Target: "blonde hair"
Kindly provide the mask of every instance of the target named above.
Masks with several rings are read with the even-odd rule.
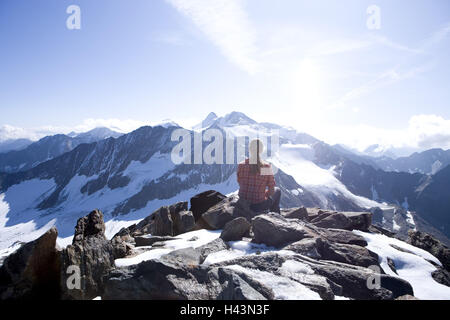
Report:
[[[251,173],[256,175],[257,174],[261,174],[261,167],[265,164],[261,161],[260,156],[264,149],[264,145],[261,140],[257,139],[255,139],[250,142],[249,147],[249,161],[251,168]]]

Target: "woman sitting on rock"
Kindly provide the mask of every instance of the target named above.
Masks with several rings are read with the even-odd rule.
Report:
[[[269,212],[280,212],[280,207],[279,207],[281,192],[276,186],[271,164],[264,162],[260,159],[260,156],[263,151],[264,147],[263,143],[258,139],[250,141],[249,150],[249,157],[238,165],[237,179],[240,186],[239,195],[240,199],[244,199],[250,203],[250,209],[256,213]]]

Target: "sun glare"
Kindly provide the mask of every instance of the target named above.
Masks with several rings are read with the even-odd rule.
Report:
[[[319,116],[321,104],[322,104],[321,97],[321,71],[317,62],[308,58],[301,61],[293,71],[291,81],[291,93],[292,105],[295,110],[293,110],[294,114],[301,116],[301,118],[309,121]]]

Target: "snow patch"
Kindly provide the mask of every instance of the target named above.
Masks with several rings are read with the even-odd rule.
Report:
[[[239,265],[233,265],[229,266],[226,266],[226,268],[237,271],[237,272],[241,272],[260,282],[273,290],[276,300],[321,300],[319,294],[315,292],[303,285],[298,282],[289,279],[284,277],[278,276],[268,272],[249,268],[245,268]]]
[[[378,254],[380,260],[380,264],[382,268],[387,274],[395,277],[399,277],[409,282],[412,286],[416,297],[425,300],[447,300],[450,296],[450,287],[440,284],[433,279],[431,273],[437,269],[429,260],[441,266],[441,264],[438,259],[426,251],[413,246],[397,239],[388,237],[384,235],[367,233],[361,231],[353,230],[354,233],[363,237],[368,243],[367,249],[368,249]],[[393,272],[388,265],[387,257],[394,261],[398,275]],[[413,253],[404,252],[396,249],[390,245],[394,245]]]
[[[147,248],[150,250],[131,258],[116,259],[115,263],[117,267],[121,267],[139,264],[141,262],[150,260],[154,259],[158,259],[162,256],[171,252],[175,250],[189,248],[196,248],[206,244],[216,239],[220,236],[221,231],[198,230],[182,234],[176,237],[179,239],[167,241],[166,240],[164,248],[158,248],[154,249],[150,246]],[[146,248],[145,246],[140,248]]]

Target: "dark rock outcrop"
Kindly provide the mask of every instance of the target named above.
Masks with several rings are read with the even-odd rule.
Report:
[[[195,249],[191,248],[176,250],[162,257],[158,260],[151,260],[143,262],[138,265],[116,269],[110,275],[102,298],[106,300],[111,299],[155,299],[174,300],[197,299],[216,299],[257,300],[273,299],[272,290],[255,280],[250,278],[244,274],[229,269],[219,268],[211,268],[201,265],[208,255],[228,248],[225,242],[219,238],[207,244]]]
[[[250,221],[256,214],[250,210],[249,205],[245,200],[239,199],[239,196],[235,195],[230,197],[223,200],[206,211],[201,217],[200,222],[204,223],[210,229],[215,230],[224,229],[225,224],[239,217],[243,217]]]
[[[241,217],[239,217],[229,222],[225,225],[223,230],[220,236],[224,241],[237,241],[242,239],[242,237],[243,237],[249,233],[251,226],[251,224],[245,218]]]
[[[407,242],[414,246],[420,248],[429,252],[433,255],[441,262],[443,266],[446,271],[450,272],[450,249],[443,244],[438,240],[430,235],[426,233],[418,231],[410,230],[408,233],[408,238]]]
[[[350,231],[340,229],[324,228],[317,228],[313,230],[322,237],[327,240],[333,243],[356,245],[364,247],[368,245],[366,241],[362,236],[357,235]]]
[[[9,299],[39,299],[59,299],[60,292],[59,285],[59,250],[56,245],[56,241],[58,233],[56,228],[52,228],[39,238],[31,242],[25,244],[5,259],[3,264],[0,268],[0,300]]]
[[[112,243],[106,239],[104,232],[105,228],[103,220],[103,215],[99,210],[95,210],[85,217],[79,219],[76,228],[76,235],[73,240],[72,244],[62,251],[61,256],[61,278],[62,298],[66,299],[87,300],[92,299],[102,294],[104,283],[104,276],[108,274],[114,267],[114,249]],[[79,270],[79,287],[76,279]]]
[[[432,276],[435,281],[439,283],[450,287],[450,272],[449,272],[444,269],[438,266],[436,271],[432,272]]]
[[[367,231],[371,224],[371,218],[372,214],[369,212],[339,212],[325,211],[319,210],[308,216],[309,222],[319,227],[325,228],[329,228],[349,230],[358,230]]]
[[[378,257],[376,254],[363,247],[358,245],[337,243],[333,243],[322,237],[315,237],[313,238],[306,238],[288,245],[284,249],[292,251],[314,259],[334,261],[344,263],[351,265],[366,267],[375,266],[379,266]]]
[[[378,255],[361,246],[346,244],[331,243],[327,241],[320,248],[321,259],[326,260],[330,260],[345,263],[351,265],[366,267],[375,266],[379,266],[378,259]]]
[[[118,236],[116,236],[111,240],[111,244],[113,248],[113,253],[114,259],[118,259],[123,258],[132,254],[133,250],[133,246],[122,237]]]
[[[174,213],[171,215],[173,222],[173,231],[174,235],[177,235],[192,231],[195,225],[195,220],[192,212],[190,211],[186,211],[182,210],[184,211],[179,211]]]
[[[194,228],[194,218],[192,212],[187,210],[188,204],[187,202],[180,202],[170,206],[163,206],[138,223],[138,224],[121,230],[117,235],[129,233],[133,237],[150,234],[156,236],[175,236],[190,231]]]
[[[281,214],[285,217],[290,219],[294,219],[307,220],[308,216],[308,212],[306,208],[304,207],[300,207],[298,208],[294,208],[281,210]]]
[[[215,191],[211,190],[199,194],[195,196],[190,199],[191,206],[190,211],[192,212],[196,222],[199,220],[203,213],[205,213],[209,209],[220,202],[227,198],[225,195]]]
[[[414,295],[411,285],[407,282],[399,278],[377,273],[371,269],[330,261],[318,261],[307,257],[303,255],[295,255],[283,256],[277,253],[266,253],[261,255],[251,256],[246,256],[212,265],[211,267],[219,266],[236,265],[255,270],[263,270],[275,274],[283,274],[283,264],[288,260],[300,263],[314,272],[314,280],[310,279],[301,283],[307,286],[313,291],[317,291],[317,277],[323,278],[328,289],[335,295],[343,296],[354,299],[371,300],[390,300],[406,294]],[[371,288],[367,285],[369,277],[379,277],[380,286]],[[302,274],[303,279],[308,275]]]
[[[256,216],[252,221],[252,228],[254,235],[254,241],[257,243],[263,243],[270,246],[281,247],[287,244],[307,238],[313,238],[315,234],[313,230],[307,227],[304,222],[285,218],[279,214],[272,213]]]

